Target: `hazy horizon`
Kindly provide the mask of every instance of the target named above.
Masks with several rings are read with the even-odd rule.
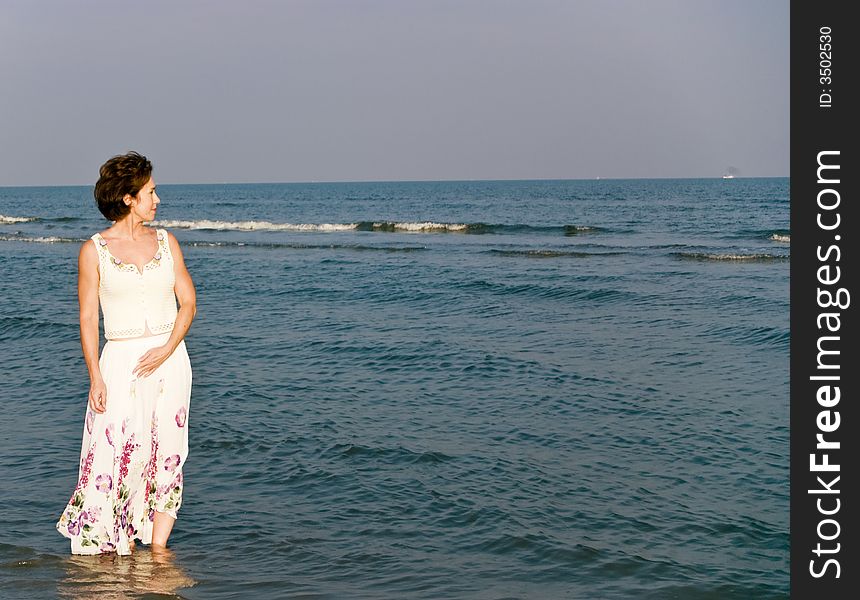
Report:
[[[456,179],[433,179],[349,180],[279,181],[233,181],[211,182],[184,182],[155,180],[158,186],[173,186],[190,185],[194,186],[245,185],[292,185],[327,184],[382,183],[432,183],[485,182],[575,181],[616,181],[681,180],[724,179],[720,176],[713,177],[611,177],[587,178],[538,178]],[[7,188],[60,187],[95,187],[91,184],[50,184],[0,185],[0,189]],[[774,176],[734,176],[733,179],[789,179],[788,175],[776,175]]]
[[[621,0],[439,1],[254,0],[245,3],[155,0],[143,6],[99,0],[77,2],[8,0],[0,24],[0,66],[4,75],[4,94],[0,95],[3,135],[0,145],[0,186],[93,185],[100,163],[133,148],[153,160],[157,182],[262,183],[717,178],[736,168],[738,177],[788,177],[789,168],[789,3],[734,0]]]

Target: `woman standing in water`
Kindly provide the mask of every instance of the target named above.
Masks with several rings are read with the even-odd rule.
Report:
[[[60,533],[71,539],[72,554],[131,553],[136,539],[155,548],[165,548],[182,501],[183,479],[182,472],[188,449],[188,416],[191,388],[191,366],[183,339],[196,313],[196,293],[176,238],[165,230],[149,228],[146,223],[154,220],[159,203],[150,160],[135,152],[113,157],[102,165],[94,193],[99,210],[113,225],[84,243],[80,249],[78,286],[81,343],[91,382],[84,426],[78,483],[56,526]],[[99,303],[102,309],[106,342],[99,358]]]

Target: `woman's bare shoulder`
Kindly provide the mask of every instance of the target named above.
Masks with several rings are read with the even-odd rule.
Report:
[[[99,262],[98,251],[90,238],[81,244],[78,257],[79,265],[86,268],[97,268],[98,262]]]
[[[92,239],[88,239],[82,243],[79,249],[79,256],[84,257],[97,257],[97,251]]]

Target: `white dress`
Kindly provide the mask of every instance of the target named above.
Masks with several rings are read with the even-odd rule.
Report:
[[[188,422],[192,373],[184,340],[158,369],[145,378],[135,377],[132,372],[141,356],[149,349],[166,343],[171,335],[165,324],[156,322],[150,330],[162,332],[152,336],[127,339],[107,339],[98,364],[107,389],[106,411],[100,414],[86,407],[77,486],[56,525],[59,532],[70,539],[72,554],[131,553],[130,544],[135,538],[146,544],[151,543],[154,513],[158,511],[176,517],[182,502],[183,468],[188,451]],[[173,263],[165,230],[158,230],[159,251],[141,272],[135,265],[126,265],[111,255],[104,240],[97,233],[92,238],[99,253],[100,297],[107,327],[112,307],[120,298],[107,301],[103,293],[106,283],[115,291],[118,287],[133,295],[136,285],[173,291]]]

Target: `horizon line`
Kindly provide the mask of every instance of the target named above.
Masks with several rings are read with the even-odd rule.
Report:
[[[315,180],[293,181],[251,181],[229,182],[158,182],[158,185],[197,185],[201,186],[210,185],[291,185],[314,184],[344,184],[367,183],[454,183],[487,182],[574,181],[614,181],[637,180],[685,180],[708,179],[726,179],[722,175],[717,176],[697,177],[603,177],[581,178],[524,178],[496,179],[408,179],[376,180]],[[0,185],[0,189],[7,188],[42,188],[65,187],[94,187],[94,184],[46,184]],[[761,179],[790,178],[790,175],[754,176],[740,176],[736,175],[730,179]]]

